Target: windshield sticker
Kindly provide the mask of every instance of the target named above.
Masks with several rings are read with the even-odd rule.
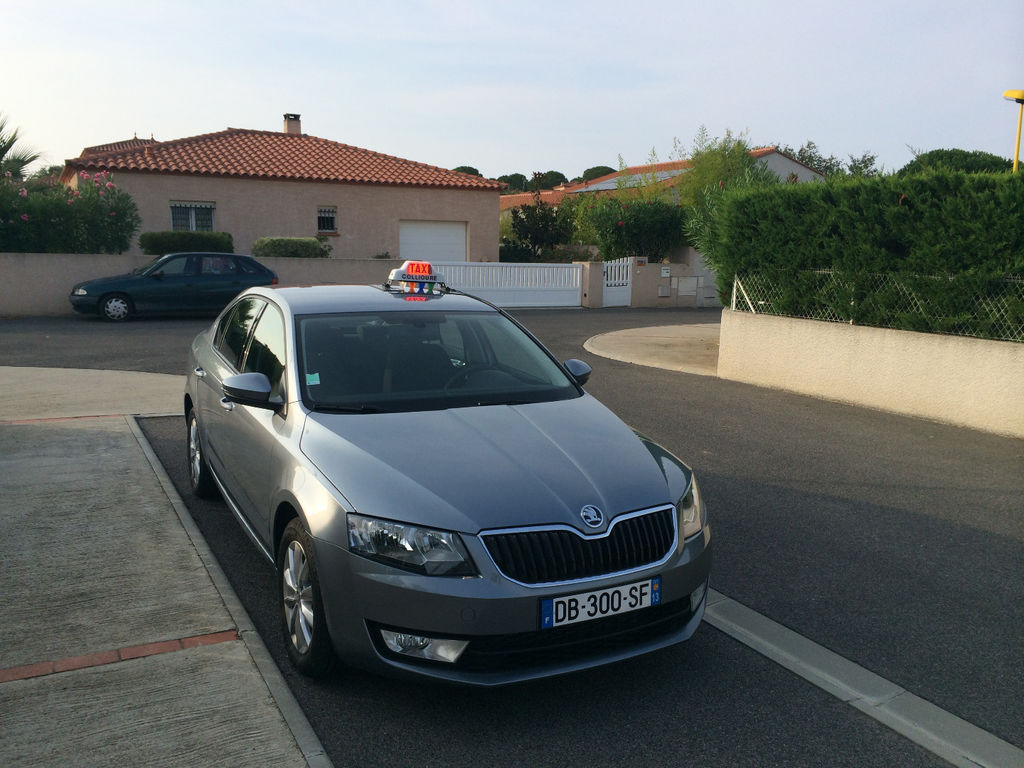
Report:
[[[320,385],[320,375],[318,371],[314,373],[306,373],[306,382],[307,386]]]

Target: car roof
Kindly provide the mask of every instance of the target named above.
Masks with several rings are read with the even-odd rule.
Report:
[[[258,287],[247,290],[244,294],[261,296],[269,299],[294,315],[321,314],[341,312],[435,311],[474,311],[499,312],[495,307],[475,297],[458,293],[445,293],[438,296],[424,297],[414,297],[404,293],[386,290],[383,286],[371,285],[315,285],[311,286],[298,286]]]
[[[233,257],[237,258],[250,259],[254,260],[254,257],[248,254],[241,254],[221,252],[184,251],[186,252],[175,252],[164,254],[161,258],[165,258],[175,256],[181,256],[185,255],[190,256],[210,256]]]

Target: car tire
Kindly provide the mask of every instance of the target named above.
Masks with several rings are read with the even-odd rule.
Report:
[[[312,538],[299,518],[293,518],[284,530],[277,554],[277,566],[281,600],[281,624],[288,655],[296,669],[304,675],[315,678],[326,676],[334,666],[335,658],[327,628],[321,595]]]
[[[196,496],[202,498],[210,498],[217,496],[217,489],[212,477],[212,474],[204,455],[202,442],[197,418],[194,409],[190,409],[186,415],[187,431],[186,441],[188,473],[191,491]]]
[[[124,322],[131,318],[134,313],[134,308],[130,298],[126,294],[114,293],[103,297],[99,304],[99,313],[102,318],[108,321],[115,322]]]

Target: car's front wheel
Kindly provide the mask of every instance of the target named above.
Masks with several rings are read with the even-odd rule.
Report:
[[[187,458],[190,486],[194,495],[201,498],[209,498],[217,495],[217,490],[203,452],[203,447],[197,418],[194,409],[190,409],[186,415],[187,429]]]
[[[101,317],[109,321],[120,322],[128,320],[133,315],[133,307],[130,298],[124,294],[113,294],[103,297],[99,305],[99,309]]]
[[[285,528],[278,550],[277,563],[281,596],[281,622],[288,654],[293,664],[301,673],[311,677],[321,677],[328,673],[334,665],[335,659],[326,624],[312,541],[301,520],[295,517]]]

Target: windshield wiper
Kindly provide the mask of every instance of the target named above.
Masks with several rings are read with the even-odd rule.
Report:
[[[366,404],[350,406],[323,404],[315,404],[313,408],[314,412],[331,413],[355,413],[364,414],[390,412],[386,409]]]

